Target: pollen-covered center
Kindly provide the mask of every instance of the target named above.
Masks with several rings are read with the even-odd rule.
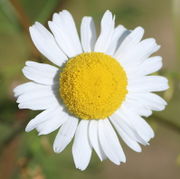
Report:
[[[124,99],[127,92],[127,79],[126,74],[122,67],[115,59],[108,55],[102,53],[92,52],[90,53],[84,53],[77,56],[67,61],[63,70],[60,74],[60,95],[68,111],[77,117],[83,119],[103,119],[111,115],[120,106]]]

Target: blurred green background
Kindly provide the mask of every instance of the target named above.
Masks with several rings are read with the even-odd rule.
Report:
[[[95,178],[112,179],[120,178],[131,179],[180,179],[180,73],[180,0],[0,0],[0,179],[63,179],[85,179]],[[127,156],[127,163],[120,166],[116,166],[108,161],[100,162],[94,153],[88,169],[83,172],[75,169],[71,153],[71,145],[64,151],[60,154],[53,153],[52,146],[53,141],[56,131],[47,136],[38,137],[36,131],[29,133],[24,133],[24,128],[27,123],[37,113],[26,110],[18,110],[12,91],[14,87],[26,81],[22,74],[21,70],[26,60],[31,60],[47,62],[34,47],[30,39],[28,31],[28,27],[38,20],[47,26],[47,21],[51,19],[53,12],[57,12],[63,9],[68,9],[73,15],[79,28],[81,18],[85,15],[92,15],[99,29],[99,22],[106,9],[111,10],[116,16],[116,23],[121,24],[130,29],[140,26],[145,27],[145,37],[155,37],[161,46],[160,50],[157,54],[163,56],[164,60],[164,66],[160,73],[169,79],[170,89],[166,92],[161,94],[169,103],[165,111],[156,113],[151,117],[147,119],[156,132],[156,136],[151,142],[150,147],[143,147],[143,153],[135,153],[123,144],[124,150]]]

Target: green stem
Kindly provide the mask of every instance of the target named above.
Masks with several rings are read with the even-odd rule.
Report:
[[[159,123],[165,126],[165,127],[177,132],[180,133],[180,126],[174,122],[164,118],[165,117],[161,117],[157,115],[154,115],[150,118],[153,120],[154,120]]]

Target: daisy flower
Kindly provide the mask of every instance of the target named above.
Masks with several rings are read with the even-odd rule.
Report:
[[[16,87],[14,90],[19,109],[44,110],[29,122],[25,130],[28,132],[36,129],[40,135],[46,135],[58,129],[58,132],[54,141],[53,148],[55,152],[59,153],[64,150],[74,137],[72,152],[73,157],[76,168],[83,170],[87,168],[91,158],[93,148],[101,161],[107,158],[114,163],[118,165],[122,162],[126,162],[126,157],[120,143],[118,136],[132,149],[137,152],[141,152],[141,145],[148,145],[149,140],[154,137],[154,133],[152,129],[143,118],[151,115],[153,110],[160,111],[164,109],[167,103],[159,96],[153,93],[166,90],[168,87],[168,80],[162,76],[148,75],[159,70],[162,66],[162,58],[159,56],[150,57],[153,53],[157,51],[160,47],[153,38],[142,40],[144,32],[143,27],[138,27],[133,30],[128,30],[122,25],[115,27],[115,18],[110,11],[106,11],[102,18],[100,26],[100,34],[96,37],[96,29],[92,17],[83,16],[80,29],[80,39],[72,16],[66,9],[62,11],[54,14],[52,20],[48,22],[51,32],[46,29],[43,25],[37,22],[30,27],[30,35],[37,49],[48,59],[55,65],[46,64],[28,61],[22,71],[25,77],[32,81]]]

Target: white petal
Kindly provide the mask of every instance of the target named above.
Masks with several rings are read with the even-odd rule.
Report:
[[[142,64],[135,66],[131,66],[125,69],[128,77],[128,79],[136,79],[143,76],[153,73],[159,70],[162,66],[162,57],[158,56],[154,56],[156,57],[151,57],[145,60]]]
[[[94,51],[97,52],[105,52],[107,51],[109,46],[110,46],[112,37],[113,36],[115,19],[113,17],[111,12],[110,11],[106,11],[103,16],[101,22],[101,32],[99,36],[95,45]]]
[[[134,94],[134,91],[133,93],[131,92],[128,93],[126,97],[126,98],[123,103],[123,105],[131,111],[136,113],[137,114],[141,116],[148,117],[151,115],[152,115],[152,110],[146,105],[139,100],[135,100],[130,98],[129,95],[129,93],[132,94]]]
[[[57,42],[61,48],[70,58],[82,53],[82,49],[78,35],[74,21],[72,15],[66,10],[64,10],[59,13],[60,14],[55,13],[53,16],[53,21],[49,21],[48,23],[49,27],[53,33]]]
[[[89,137],[90,143],[96,152],[101,161],[105,159],[106,157],[106,156],[102,150],[99,142],[98,133],[98,121],[94,120],[91,120],[89,126]]]
[[[41,123],[47,120],[51,119],[52,116],[55,110],[56,112],[57,108],[57,107],[53,108],[50,108],[44,111],[37,115],[34,119],[30,120],[30,121],[27,125],[25,129],[26,132],[30,132],[31,131],[35,128]]]
[[[134,127],[131,126],[127,120],[128,120],[127,117],[128,116],[122,115],[124,114],[119,112],[119,111],[117,111],[111,115],[110,118],[116,121],[116,123],[130,138],[135,141],[144,145],[148,145],[148,144],[137,132],[134,128]]]
[[[103,119],[105,120],[99,120],[98,123],[98,129],[99,139],[102,149],[108,158],[114,163],[118,165],[122,162],[125,162],[126,160],[125,154],[124,153],[120,144],[117,136],[108,119]]]
[[[46,135],[54,131],[60,127],[67,119],[68,118],[61,117],[61,114],[63,114],[63,112],[59,110],[60,111],[56,111],[53,115],[51,119],[45,121],[37,126],[36,128],[39,133],[38,135]]]
[[[150,100],[154,100],[152,101],[156,102],[160,104],[167,105],[167,103],[163,98],[156,94],[152,93],[149,94],[148,92],[148,97],[152,99]]]
[[[127,66],[133,66],[137,67],[137,65],[139,65],[145,61],[149,56],[158,50],[159,50],[160,46],[156,44],[156,43],[155,39],[151,38],[147,39],[146,39],[137,44],[134,48],[130,48],[124,53],[120,53],[117,58],[120,62],[122,65]]]
[[[96,31],[94,22],[92,17],[83,17],[81,24],[81,39],[82,47],[85,53],[86,52],[90,52],[94,50],[94,47],[96,39]]]
[[[44,26],[37,22],[34,25],[29,28],[31,37],[37,49],[47,58],[52,62],[57,65],[60,66],[64,63],[67,58],[63,52],[61,50],[56,43],[56,42],[53,36]]]
[[[59,105],[59,103],[58,99],[54,96],[51,96],[47,97],[34,99],[33,101],[29,100],[31,101],[25,101],[21,102],[18,106],[20,109],[24,109],[39,110],[44,110],[49,108],[54,107],[58,105]]]
[[[77,128],[78,123],[78,119],[74,117],[70,116],[69,116],[67,120],[62,126],[59,130],[57,135],[56,136],[53,146],[54,151],[58,153],[62,152],[71,141],[74,135]]]
[[[52,76],[56,75],[57,72],[59,72],[59,69],[56,67],[48,64],[40,63],[32,61],[26,61],[26,66],[34,68],[41,71],[45,73],[51,74]]]
[[[129,131],[124,131],[122,128],[121,124],[118,123],[119,120],[118,120],[112,116],[111,115],[110,119],[116,129],[118,133],[126,144],[132,149],[137,152],[141,152],[141,148],[140,145],[135,141],[137,140],[133,140],[127,133]]]
[[[53,112],[57,110],[56,109],[57,107],[53,108],[50,108],[44,111],[37,115],[34,119],[30,120],[30,121],[27,125],[25,131],[28,132],[32,131],[35,127],[36,128],[37,125],[47,120],[52,117]]]
[[[32,63],[33,62],[27,62],[27,65],[29,66],[25,66],[22,71],[26,78],[27,78],[35,82],[42,84],[48,85],[52,85],[56,83],[57,83],[59,77],[58,76],[59,74],[58,69],[50,65],[37,63],[36,62]]]
[[[106,54],[113,55],[116,50],[118,47],[122,42],[124,38],[127,33],[127,31],[129,32],[124,26],[120,25],[116,27],[113,34],[110,45],[109,46],[107,52],[106,50]]]
[[[52,132],[53,132],[59,128],[62,124],[57,118],[58,117],[53,116],[55,117],[50,120],[45,121],[44,123],[40,124],[36,127],[37,132],[38,130],[38,134],[39,136],[42,135],[46,135],[51,133]]]
[[[28,132],[32,131],[34,129],[40,124],[48,120],[50,120],[56,111],[62,111],[62,107],[60,106],[56,106],[45,110],[36,116],[34,119],[30,120],[26,127],[25,131]],[[66,116],[66,115],[63,111],[61,114],[62,116]]]
[[[134,112],[141,116],[148,117],[151,115],[152,115],[152,111],[148,106],[144,105],[145,104],[140,101],[141,100],[136,101],[138,100],[133,100],[129,98],[125,98],[127,99],[123,102],[126,104],[126,107],[133,112]]]
[[[92,152],[92,150],[89,142],[88,135],[88,127],[89,121],[87,120],[81,120],[76,131],[72,149],[73,157],[76,168],[80,169],[81,170],[85,170],[87,167],[90,161],[91,156]]]
[[[158,56],[154,56],[156,57],[152,57],[145,60],[139,67],[137,71],[137,74],[142,75],[146,75],[156,72],[160,69],[161,69],[162,65],[162,57]]]
[[[59,95],[57,86],[48,86],[39,84],[32,82],[28,82],[30,83],[26,83],[17,87],[16,87],[14,91],[16,96],[18,96],[17,101],[19,103],[21,103],[17,106],[21,109],[27,109],[38,110],[42,110],[46,109],[59,105]]]
[[[58,91],[58,87],[56,85],[52,86],[48,86],[39,84],[33,82],[30,82],[20,85],[14,89],[15,96],[18,97],[17,100],[18,104],[19,102],[19,108],[24,109],[28,108],[26,109],[41,110],[46,109],[50,107],[50,108],[54,106],[59,105],[59,100],[58,95],[59,95]]]
[[[154,91],[163,91],[169,88],[168,85],[168,81],[165,77],[157,76],[145,76],[147,77],[143,77],[135,80],[129,80],[128,83],[129,83],[127,89],[128,87],[128,91],[137,92],[137,91],[140,92],[145,91],[143,92]]]
[[[154,132],[150,125],[141,117],[137,115],[132,114],[134,115],[132,115],[134,120],[134,125],[135,125],[139,126],[137,127],[141,129],[144,128],[144,133],[147,133],[145,135],[149,136],[148,137],[146,141],[150,140],[149,139],[149,138],[153,138],[154,136]]]
[[[140,136],[147,142],[152,138],[154,137],[154,133],[152,129],[149,125],[145,120],[135,113],[131,111],[127,108],[122,105],[120,111],[119,109],[119,113],[124,114],[122,115],[126,116],[126,119],[129,124],[130,126],[131,124],[131,127],[135,129]]]
[[[144,29],[142,27],[138,27],[134,29],[124,40],[120,46],[117,50],[115,56],[116,58],[120,58],[120,56],[126,52],[131,50],[133,48],[139,43],[142,38],[144,33]]]
[[[14,88],[13,92],[14,92],[15,97],[17,97],[22,94],[28,91],[30,91],[36,89],[36,84],[38,88],[39,87],[42,87],[43,89],[44,85],[33,83],[35,82],[29,82],[19,85],[15,88]]]
[[[33,100],[44,99],[44,98],[48,98],[50,97],[55,98],[55,93],[59,93],[57,91],[58,89],[55,90],[44,87],[43,89],[43,87],[39,89],[37,87],[36,90],[32,90],[22,94],[18,97],[16,102],[19,103],[23,103],[21,104],[28,102],[33,102]]]
[[[38,91],[42,91],[46,90],[44,91],[51,90],[49,91],[56,90],[59,88],[59,85],[55,85],[51,86],[43,85],[33,82],[28,82],[23,84],[22,84],[18,86],[15,88],[14,88],[13,92],[14,90],[15,97],[17,97],[23,94],[34,93]]]
[[[162,98],[155,94],[151,93],[129,93],[127,96],[128,99],[131,99],[137,102],[137,101],[142,103],[143,105],[148,107],[152,110],[159,111],[164,110],[165,106],[167,105],[166,100],[165,102]]]

